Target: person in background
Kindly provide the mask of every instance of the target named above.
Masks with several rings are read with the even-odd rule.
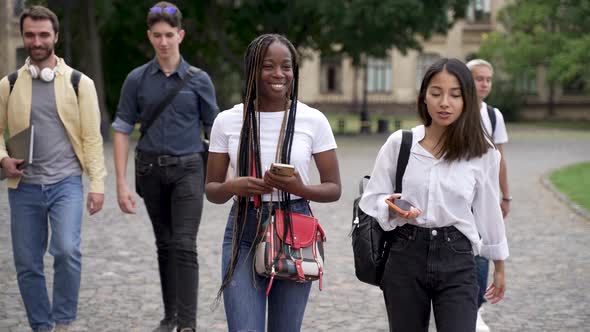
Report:
[[[136,213],[136,202],[127,184],[126,177],[129,138],[136,122],[140,122],[142,135],[136,147],[135,161],[136,189],[139,195],[143,197],[155,234],[160,278],[164,308],[164,317],[153,331],[160,332],[178,331],[183,332],[196,331],[197,300],[199,280],[196,241],[203,205],[205,164],[202,157],[205,147],[201,138],[201,127],[207,136],[218,113],[214,87],[207,73],[191,66],[181,56],[179,48],[185,34],[181,24],[182,15],[177,6],[165,1],[159,2],[149,9],[147,17],[147,36],[155,52],[155,58],[130,72],[123,85],[115,120],[112,125],[114,131],[114,156],[116,175],[118,204],[123,213]],[[164,109],[155,120],[156,104]],[[167,105],[158,105],[171,96]],[[155,119],[149,127],[150,118]]]
[[[501,200],[500,205],[504,219],[509,214],[512,198],[509,193],[509,189],[507,175],[506,159],[504,151],[504,146],[508,141],[508,137],[504,120],[502,113],[497,109],[485,103],[485,98],[491,93],[494,73],[492,65],[488,62],[482,59],[475,59],[468,62],[466,66],[470,69],[475,83],[482,121],[484,128],[492,140],[501,155],[500,165],[499,182],[501,193]],[[476,332],[488,332],[490,330],[482,317],[482,305],[486,302],[484,294],[487,287],[489,268],[489,261],[484,257],[477,255],[476,259],[478,274],[478,282],[480,289],[478,295],[478,303],[479,307],[477,321]]]

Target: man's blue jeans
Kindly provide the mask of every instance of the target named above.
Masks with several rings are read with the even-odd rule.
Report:
[[[17,189],[9,189],[8,194],[11,213],[11,233],[14,259],[19,289],[25,306],[29,323],[34,331],[51,329],[54,323],[67,324],[76,318],[81,271],[80,237],[83,206],[83,193],[81,176],[72,176],[54,184],[42,185],[20,183]],[[45,277],[43,260],[48,244],[48,226],[51,227],[51,237],[49,245],[49,252],[54,258],[54,281],[52,306],[49,301]]]
[[[245,331],[258,332],[264,332],[267,322],[269,332],[296,332],[300,331],[307,302],[311,288],[312,282],[300,283],[287,280],[274,280],[270,294],[266,297],[265,292],[270,278],[258,276],[253,270],[253,259],[255,248],[251,248],[255,240],[258,219],[256,209],[250,208],[248,212],[248,217],[240,247],[240,252],[231,283],[223,292],[224,305],[229,332]],[[222,255],[222,278],[228,268],[231,257],[232,243],[232,236],[237,204],[233,203],[224,237]],[[308,204],[304,199],[291,202],[292,211],[310,216]],[[268,216],[268,209],[265,202],[265,207],[262,212],[264,221]],[[268,298],[268,315],[266,315],[267,300]]]
[[[480,256],[475,256],[477,275],[479,289],[478,296],[478,308],[482,306],[482,304],[486,302],[485,294],[487,287],[488,279],[489,265],[489,261],[487,258]]]

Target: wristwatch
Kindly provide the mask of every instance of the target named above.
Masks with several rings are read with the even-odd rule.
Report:
[[[509,196],[507,197],[503,197],[502,200],[507,202],[511,202],[513,198],[511,197],[513,196]]]

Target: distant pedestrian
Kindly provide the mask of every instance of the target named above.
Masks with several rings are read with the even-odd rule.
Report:
[[[434,309],[437,332],[475,331],[477,311],[477,283],[474,253],[495,260],[494,280],[486,294],[492,303],[500,301],[505,293],[504,261],[508,256],[508,248],[499,200],[498,179],[500,155],[481,129],[481,119],[473,79],[467,67],[458,59],[440,59],[428,69],[422,82],[417,103],[418,112],[423,124],[412,129],[413,137],[408,164],[403,179],[401,196],[394,193],[396,165],[402,137],[401,131],[394,132],[380,150],[370,179],[360,202],[360,209],[378,220],[383,229],[390,232],[391,249],[382,278],[382,286],[391,331],[428,331],[430,308]],[[387,205],[385,199],[394,200],[403,199],[413,206],[407,212],[397,213]]]
[[[501,197],[500,206],[505,219],[510,211],[510,205],[512,198],[509,193],[507,174],[506,158],[503,148],[508,141],[508,137],[504,120],[502,113],[498,109],[486,104],[483,100],[491,93],[493,80],[493,66],[488,62],[481,59],[476,59],[469,61],[466,65],[470,70],[474,79],[483,124],[486,131],[491,138],[497,149],[501,155],[499,177],[499,182],[501,193]],[[484,257],[477,255],[476,259],[479,289],[478,298],[478,317],[476,329],[477,332],[488,332],[489,328],[483,319],[481,313],[481,307],[486,300],[484,295],[487,288],[489,265],[489,260]]]
[[[33,6],[24,10],[20,17],[20,27],[24,47],[28,55],[25,64],[15,74],[11,83],[10,75],[0,80],[0,156],[2,169],[8,178],[7,182],[11,219],[11,233],[18,284],[29,322],[33,331],[53,331],[65,331],[76,318],[81,276],[81,231],[84,203],[81,173],[86,173],[90,181],[86,207],[91,216],[103,207],[105,170],[102,137],[100,131],[100,113],[97,95],[93,80],[68,66],[64,60],[55,55],[54,48],[58,40],[59,22],[57,17],[50,9],[40,6]],[[33,125],[33,163],[21,169],[23,160],[14,159],[6,150],[4,136],[7,129],[11,137],[24,130]],[[49,300],[45,277],[43,260],[47,247],[54,258],[53,299]]]
[[[155,52],[155,58],[130,72],[123,85],[114,124],[114,156],[117,184],[117,196],[120,209],[125,213],[135,213],[136,203],[126,181],[126,175],[129,139],[137,121],[141,124],[141,137],[137,144],[135,156],[136,191],[144,200],[155,234],[164,309],[164,317],[153,331],[160,332],[178,331],[183,332],[196,330],[197,301],[199,280],[196,241],[203,205],[205,164],[202,157],[205,147],[201,138],[202,130],[208,135],[218,111],[214,87],[207,73],[190,65],[180,54],[179,47],[185,35],[181,22],[182,16],[179,8],[170,2],[159,2],[149,9],[147,19],[149,40]]]
[[[246,331],[293,332],[300,330],[312,282],[300,282],[274,279],[268,298],[265,293],[270,283],[269,279],[255,274],[253,263],[257,232],[274,207],[280,206],[300,214],[310,215],[309,201],[330,202],[338,200],[341,193],[341,187],[335,140],[327,119],[321,112],[297,101],[299,74],[299,57],[293,45],[282,35],[266,34],[258,37],[251,42],[245,54],[245,81],[243,103],[221,113],[215,121],[212,131],[206,191],[207,197],[211,202],[221,204],[233,198],[233,205],[229,215],[222,247],[222,291],[229,332]],[[292,176],[273,175],[269,170],[272,162],[289,162],[296,169]],[[321,184],[311,184],[309,169],[312,157],[319,172]],[[230,164],[233,171],[226,177]]]

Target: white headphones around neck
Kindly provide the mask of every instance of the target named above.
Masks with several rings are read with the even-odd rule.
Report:
[[[54,80],[56,71],[59,63],[59,58],[56,57],[56,66],[53,68],[43,68],[41,71],[38,66],[30,63],[30,58],[26,58],[25,64],[27,68],[33,79],[39,79],[45,82],[50,82]]]

